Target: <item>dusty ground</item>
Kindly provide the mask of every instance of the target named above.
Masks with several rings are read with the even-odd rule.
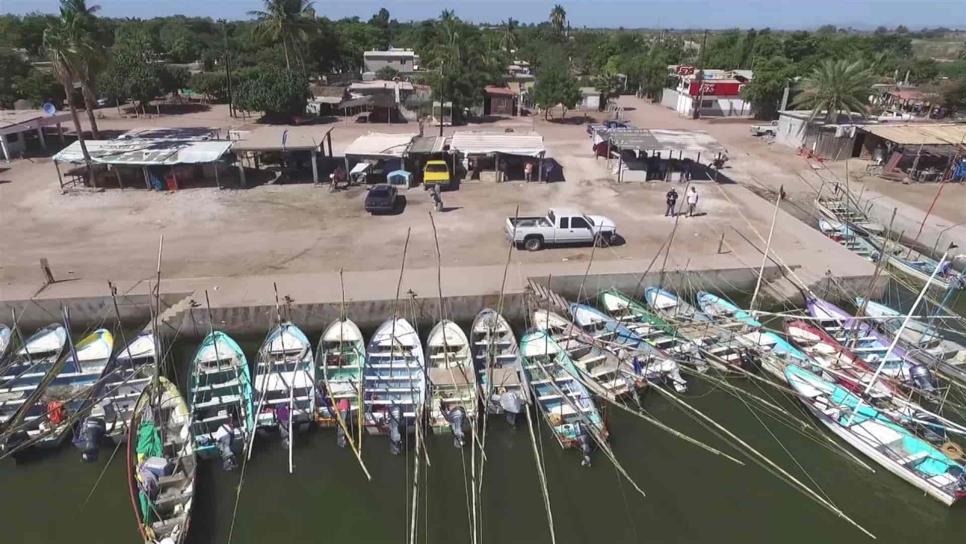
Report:
[[[410,266],[429,268],[434,264],[429,195],[418,189],[406,193],[407,206],[400,215],[371,217],[362,210],[364,192],[361,188],[334,194],[310,184],[261,186],[246,190],[189,189],[167,194],[137,190],[60,194],[55,173],[49,159],[19,160],[0,176],[9,182],[0,184],[0,288],[5,299],[32,295],[42,283],[38,260],[48,258],[57,279],[136,280],[152,276],[159,236],[165,236],[165,276],[169,278],[234,277],[344,270],[392,270],[397,268],[407,229],[411,229]],[[542,213],[549,206],[569,206],[614,218],[626,243],[597,252],[598,261],[650,261],[671,231],[675,221],[663,217],[665,184],[617,184],[607,179],[602,161],[594,160],[582,123],[549,123],[539,119],[517,119],[470,128],[499,131],[509,126],[520,132],[534,128],[544,136],[550,154],[563,164],[567,181],[549,184],[473,182],[444,195],[446,211],[436,216],[445,267],[463,267],[502,264],[506,257],[504,218],[519,208],[521,214]],[[679,118],[670,110],[632,99],[625,100],[630,120],[641,127],[698,128],[714,134],[729,150],[731,160],[724,173],[741,184],[700,184],[700,217],[680,219],[669,267],[703,268],[721,262],[720,249],[737,266],[759,266],[772,208],[742,185],[773,190],[787,181],[786,192],[806,192],[808,185],[798,174],[815,177],[806,161],[783,149],[776,149],[750,136],[746,123],[710,123]],[[862,274],[866,265],[805,225],[782,214],[773,244],[790,264],[806,267],[804,273],[817,280],[829,267],[842,274]],[[105,110],[101,129],[123,130],[146,126],[243,126],[246,121],[230,120],[222,107],[207,112],[156,119],[118,119],[112,110]],[[336,156],[355,137],[369,131],[415,132],[416,125],[360,125],[340,122],[332,124]],[[514,252],[513,261],[518,264],[571,262],[589,258],[589,248],[563,248],[534,253]]]

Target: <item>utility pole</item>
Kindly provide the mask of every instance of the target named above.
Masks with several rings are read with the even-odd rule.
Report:
[[[445,96],[443,92],[444,87],[443,72],[443,66],[441,62],[439,70],[440,74],[439,80],[440,82],[440,108],[439,131],[439,136],[443,138],[443,130],[445,114]]]
[[[697,120],[700,116],[700,107],[703,102],[704,90],[704,71],[705,54],[708,32],[707,30],[704,30],[702,44],[699,56],[698,68],[695,74],[695,78],[699,85],[698,101],[696,105],[693,105],[692,118]]]
[[[227,21],[222,20],[225,53],[224,58],[226,74],[227,95],[228,95],[230,117],[235,117],[235,113],[233,101],[233,97],[231,81],[230,56],[227,28]]]

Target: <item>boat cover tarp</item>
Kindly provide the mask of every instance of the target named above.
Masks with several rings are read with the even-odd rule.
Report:
[[[139,464],[145,459],[152,457],[157,457],[161,456],[163,449],[160,435],[153,421],[143,421],[138,429],[137,443],[136,447],[137,459]],[[139,491],[138,496],[139,500],[139,504],[144,522],[149,523],[153,516],[152,511],[152,505],[150,499],[143,491]]]

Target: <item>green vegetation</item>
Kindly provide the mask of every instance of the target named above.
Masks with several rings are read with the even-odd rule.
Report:
[[[198,63],[202,72],[189,79],[192,89],[217,101],[229,100],[225,63],[230,63],[233,88],[260,89],[257,100],[246,94],[244,108],[267,100],[277,113],[290,110],[289,92],[268,100],[264,92],[332,73],[359,73],[364,51],[392,46],[414,48],[422,58],[422,72],[407,78],[433,86],[433,99],[453,102],[457,122],[482,101],[482,86],[501,83],[509,61],[528,60],[540,79],[551,79],[540,88],[538,103],[570,103],[576,85],[593,86],[602,91],[604,102],[618,93],[636,93],[656,100],[668,83],[668,65],[685,64],[709,68],[755,70],[755,79],[742,91],[760,117],[774,117],[787,84],[793,99],[804,90],[803,84],[831,61],[862,67],[871,76],[868,83],[908,80],[946,96],[966,78],[966,35],[941,28],[914,32],[902,27],[863,33],[827,25],[814,32],[783,32],[766,29],[728,30],[712,32],[572,29],[565,10],[557,4],[540,23],[522,23],[510,17],[497,25],[469,24],[447,9],[436,19],[407,23],[394,20],[388,10],[382,8],[367,20],[356,17],[332,21],[324,16],[324,4],[307,0],[268,0],[246,21],[225,21],[179,16],[143,20],[99,18],[97,6],[89,6],[82,0],[63,0],[60,14],[0,15],[0,107],[10,107],[17,99],[58,101],[76,86],[88,112],[98,97],[133,101],[138,105],[174,91],[186,83],[184,72],[160,68],[172,64]],[[388,78],[399,75],[386,70],[378,75]]]
[[[872,80],[872,74],[862,61],[828,60],[814,68],[811,74],[802,81],[801,92],[792,104],[797,107],[804,107],[811,110],[809,120],[814,119],[824,112],[827,121],[834,122],[841,113],[851,118],[853,113],[864,113],[866,109],[867,99]]]

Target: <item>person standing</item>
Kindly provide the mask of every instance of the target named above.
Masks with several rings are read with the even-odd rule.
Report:
[[[686,201],[688,205],[688,212],[687,216],[690,217],[694,216],[696,206],[698,202],[698,194],[693,186],[689,190],[686,197]]]
[[[532,161],[527,161],[524,166],[525,180],[527,182],[532,182],[533,165]]]
[[[673,187],[666,193],[666,202],[667,206],[665,216],[668,217],[668,216],[673,217],[675,216],[675,208],[676,202],[678,198],[678,194]]]

